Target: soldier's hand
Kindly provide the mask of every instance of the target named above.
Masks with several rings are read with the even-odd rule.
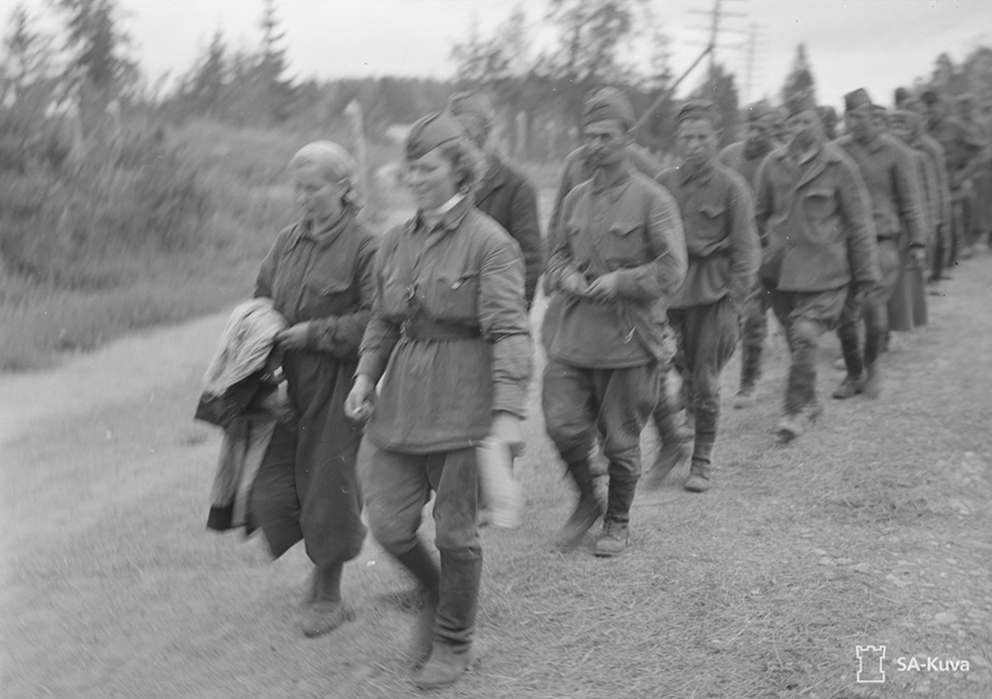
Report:
[[[372,416],[373,408],[372,399],[374,395],[375,384],[367,374],[359,374],[355,379],[354,385],[346,398],[344,409],[346,416],[353,420],[365,420]]]
[[[588,288],[588,296],[594,300],[603,301],[613,300],[618,295],[619,289],[619,274],[615,271],[601,276],[591,282]]]
[[[516,415],[503,411],[499,411],[494,418],[490,430],[490,436],[500,442],[507,444],[513,456],[516,457],[522,454],[524,447],[524,442],[520,419]]]
[[[279,332],[276,336],[276,342],[281,350],[292,350],[303,349],[306,347],[309,330],[309,322],[299,323]]]
[[[564,292],[571,295],[584,297],[588,295],[589,286],[584,276],[580,273],[576,271],[570,271],[563,275],[559,282],[559,288]]]

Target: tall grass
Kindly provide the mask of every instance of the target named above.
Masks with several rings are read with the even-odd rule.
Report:
[[[0,152],[19,154],[0,163],[0,371],[25,370],[46,366],[66,352],[85,351],[139,327],[176,321],[226,307],[250,294],[257,269],[278,231],[293,221],[296,211],[284,166],[299,146],[322,135],[235,128],[204,120],[171,127],[133,118],[111,135],[91,141],[83,158],[70,158],[64,135],[51,130],[45,140],[24,137],[24,124],[6,134],[21,134],[20,142],[0,138]],[[373,189],[372,219],[385,220],[397,197]],[[386,145],[369,146],[372,167],[396,156]]]

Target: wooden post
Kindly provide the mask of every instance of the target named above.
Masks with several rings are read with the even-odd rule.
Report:
[[[353,154],[358,164],[359,170],[359,193],[362,198],[367,200],[370,194],[368,178],[368,170],[367,147],[363,122],[363,110],[357,100],[352,100],[345,108],[344,112],[349,121],[353,145]]]

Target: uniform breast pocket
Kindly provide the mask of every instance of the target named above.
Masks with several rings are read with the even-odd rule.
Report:
[[[695,256],[708,256],[729,246],[727,226],[727,205],[705,204],[698,207],[694,225],[685,225],[685,234],[688,254]]]
[[[803,204],[807,218],[812,222],[821,222],[831,217],[836,213],[837,205],[833,190],[827,189],[810,189],[804,195],[803,200]]]
[[[330,315],[339,315],[350,311],[354,301],[351,281],[333,278],[321,277],[312,277],[306,281],[304,302],[307,313],[313,317],[322,317]]]
[[[611,271],[620,268],[641,265],[644,260],[644,232],[645,226],[642,221],[619,221],[609,227],[604,242],[603,255]]]
[[[479,288],[478,273],[453,274],[447,273],[440,273],[429,286],[432,292],[427,300],[429,306],[428,311],[434,316],[440,319],[459,321],[475,321],[477,316],[477,296]]]

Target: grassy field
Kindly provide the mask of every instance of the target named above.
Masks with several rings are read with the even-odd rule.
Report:
[[[900,352],[884,358],[886,390],[880,400],[831,401],[816,428],[792,446],[778,446],[772,433],[783,392],[786,350],[771,351],[755,408],[738,412],[726,406],[715,456],[715,487],[701,496],[683,492],[676,472],[660,491],[639,493],[633,512],[631,549],[618,560],[595,559],[586,545],[567,555],[553,549],[549,539],[569,513],[573,497],[543,431],[536,388],[519,475],[529,497],[523,526],[516,530],[484,530],[485,566],[478,631],[481,660],[458,685],[433,696],[508,699],[678,698],[775,699],[988,699],[992,694],[992,405],[992,317],[986,311],[991,258],[985,254],[961,267],[931,307],[932,326],[907,337]],[[259,541],[204,531],[209,492],[219,441],[218,432],[191,422],[203,367],[226,318],[218,317],[129,339],[42,376],[0,376],[0,394],[18,399],[20,422],[1,423],[3,516],[2,697],[282,698],[367,699],[415,696],[402,655],[412,618],[396,601],[410,583],[371,540],[345,571],[344,593],[358,611],[358,619],[328,637],[308,641],[297,631],[309,564],[299,547],[272,564]],[[858,646],[887,646],[884,684],[858,684]],[[828,337],[820,362],[820,390],[833,388],[836,342]],[[931,657],[970,663],[968,671],[926,670]],[[732,395],[738,367],[735,358],[723,379],[724,396]],[[123,365],[136,383],[119,388],[114,371]],[[924,670],[898,670],[897,659],[922,660]],[[643,440],[648,457],[654,448],[649,430]]]

